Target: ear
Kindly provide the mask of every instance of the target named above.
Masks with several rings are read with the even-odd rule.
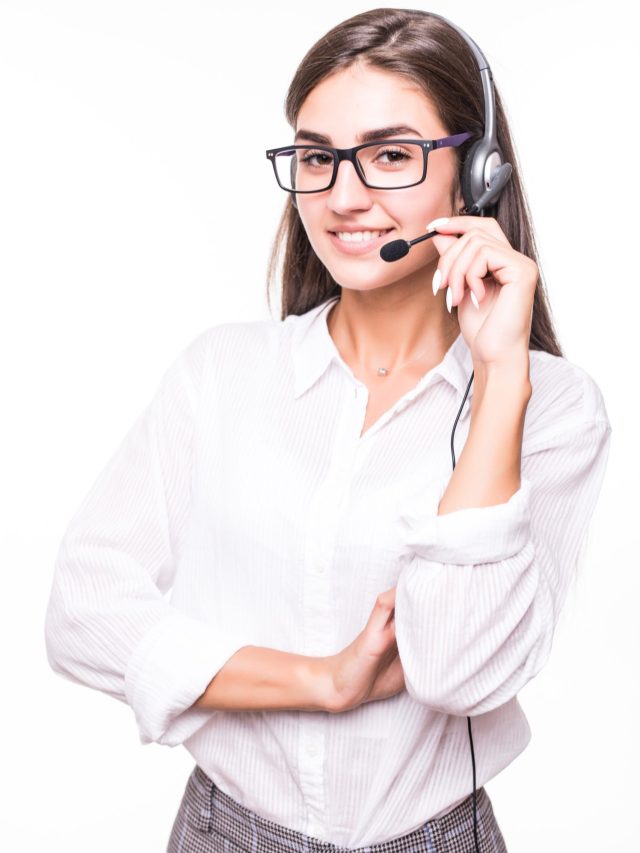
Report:
[[[462,215],[466,205],[462,192],[461,183],[460,179],[457,180],[457,185],[454,193],[454,189],[452,186],[452,192],[450,196],[451,200],[451,216]]]

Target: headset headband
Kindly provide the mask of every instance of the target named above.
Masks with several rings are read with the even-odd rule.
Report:
[[[444,16],[423,10],[404,9],[400,11],[413,12],[418,11],[422,14],[440,19],[456,30],[469,46],[477,63],[481,78],[484,97],[484,132],[483,139],[486,143],[490,143],[493,149],[499,150],[496,135],[496,124],[495,97],[493,85],[493,78],[490,66],[486,57],[474,40],[463,30]]]

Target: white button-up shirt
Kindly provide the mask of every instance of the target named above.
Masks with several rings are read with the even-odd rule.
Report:
[[[600,389],[584,369],[546,352],[530,351],[531,396],[525,419],[520,488],[506,503],[437,515],[438,504],[452,473],[450,434],[474,366],[461,333],[441,361],[360,437],[369,393],[341,357],[326,327],[332,298],[303,315],[271,320],[218,324],[199,335],[166,371],[154,396],[97,479],[68,526],[58,554],[46,621],[46,645],[50,665],[63,676],[124,701],[132,707],[142,743],[182,744],[222,791],[265,818],[336,845],[359,847],[394,839],[449,811],[472,792],[472,770],[466,716],[472,716],[478,788],[506,767],[527,745],[531,733],[516,695],[547,661],[555,625],[585,539],[606,468],[611,429]],[[341,714],[301,711],[211,711],[191,707],[226,661],[245,644],[313,656],[336,655],[363,630],[378,594],[396,585],[396,638],[407,690]],[[454,434],[458,461],[469,429],[472,387]]]

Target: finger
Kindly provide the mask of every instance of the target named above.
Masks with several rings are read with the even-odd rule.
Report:
[[[491,239],[486,239],[478,244],[477,252],[483,260],[471,261],[469,265],[473,264],[471,279],[478,276],[483,278],[490,274],[497,283],[503,285],[511,278],[517,278],[520,274],[520,260],[521,256],[510,247]],[[452,307],[459,304],[464,295],[464,285],[459,285],[456,293],[452,293]]]
[[[434,245],[441,257],[453,246],[457,244],[460,238],[456,236],[446,236],[438,234],[430,239],[430,243]]]
[[[504,244],[497,241],[480,228],[475,228],[458,238],[456,242],[450,246],[441,258],[438,264],[442,277],[442,287],[447,286],[451,268],[452,268],[457,259],[470,243],[476,245],[491,244],[498,248],[504,248]]]
[[[383,601],[388,604],[389,602],[393,605],[394,601],[395,603],[396,588],[395,586],[387,590],[386,590],[378,595],[378,599]]]
[[[426,226],[426,230],[436,230],[443,235],[457,234],[462,235],[475,228],[479,228],[489,235],[502,242],[509,243],[501,227],[495,218],[491,217],[471,216],[456,216],[444,217],[434,220]],[[432,242],[438,238],[433,237]]]
[[[486,245],[481,238],[471,238],[455,258],[443,285],[451,287],[451,307],[458,306],[464,297],[466,286],[474,293],[479,304],[485,296],[485,289],[482,279],[487,273],[488,269],[485,251]]]
[[[382,631],[386,627],[390,620],[390,616],[394,610],[395,598],[395,589],[379,594],[369,617],[367,625],[377,631]]]
[[[480,229],[473,229],[455,240],[446,250],[442,255],[437,267],[433,281],[434,295],[436,295],[439,289],[443,289],[447,287],[449,283],[450,271],[459,256],[466,248],[469,243],[479,244],[493,239]]]

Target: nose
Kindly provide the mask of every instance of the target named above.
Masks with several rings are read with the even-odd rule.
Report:
[[[356,170],[355,164],[348,161],[342,161],[338,167],[335,183],[329,192],[328,205],[335,213],[343,213],[354,209],[362,210],[370,209],[372,203],[370,190],[365,186]]]

